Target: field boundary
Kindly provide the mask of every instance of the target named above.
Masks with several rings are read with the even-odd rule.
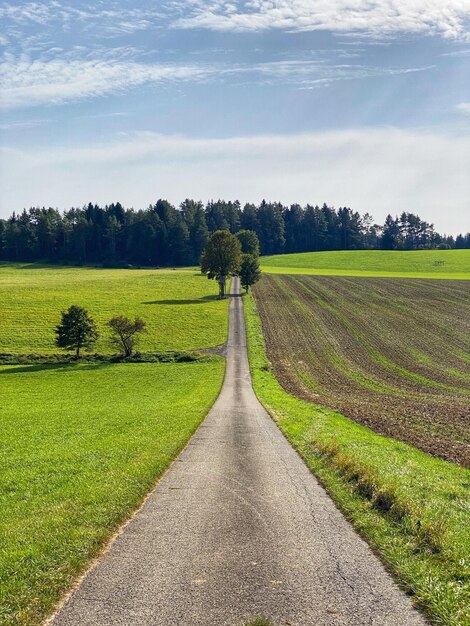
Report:
[[[433,457],[409,445],[375,433],[330,409],[298,399],[284,390],[275,377],[266,354],[260,319],[254,297],[244,297],[248,350],[254,390],[258,398],[290,442],[299,453],[347,518],[368,542],[400,584],[413,596],[415,604],[437,625],[460,626],[470,623],[470,565],[469,561],[470,533],[466,528],[470,506],[468,491],[470,484],[470,470]],[[384,457],[392,457],[396,471],[389,474],[380,460]]]

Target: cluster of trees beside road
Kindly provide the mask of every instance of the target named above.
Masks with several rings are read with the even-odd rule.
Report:
[[[241,230],[255,231],[260,241],[260,251],[263,255],[327,250],[384,249],[470,248],[470,233],[456,237],[439,235],[433,226],[412,213],[403,212],[398,218],[388,215],[383,225],[376,224],[369,213],[362,215],[346,207],[335,209],[326,205],[302,207],[296,203],[290,206],[263,201],[258,205],[248,203],[242,207],[238,201],[210,201],[205,205],[201,202],[187,199],[177,208],[164,199],[144,210],[125,209],[119,202],[102,207],[91,203],[82,208],[73,208],[64,212],[51,208],[33,208],[0,220],[0,260],[67,262],[75,264],[98,263],[111,266],[123,264],[157,266],[193,265],[198,263],[211,234],[218,230],[225,230],[233,234]]]
[[[225,297],[227,278],[231,275],[238,275],[243,288],[248,293],[249,287],[258,282],[261,276],[259,264],[259,241],[255,231],[243,230],[234,235],[225,230],[218,230],[212,234],[201,257],[201,272],[211,279],[215,279],[219,286],[219,297]]]
[[[61,315],[61,321],[55,328],[56,337],[55,342],[59,348],[75,351],[75,357],[79,358],[81,349],[91,349],[98,339],[99,334],[95,320],[90,315],[86,309],[77,305],[71,305],[67,311],[63,311]],[[119,349],[124,357],[131,357],[140,333],[145,332],[146,323],[138,316],[133,320],[121,315],[110,318],[108,324],[111,329],[110,343]]]

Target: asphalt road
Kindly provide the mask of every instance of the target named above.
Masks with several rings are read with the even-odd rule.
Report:
[[[252,389],[247,357],[242,299],[235,296],[230,301],[230,325],[225,382],[221,394],[202,426],[138,513],[113,543],[105,555],[91,570],[52,621],[53,626],[216,626],[236,626],[258,615],[270,619],[273,625],[308,626],[370,625],[383,626],[423,626],[426,622],[412,607],[409,599],[396,585],[366,544],[352,529],[257,400]],[[232,295],[240,291],[236,278],[232,285]]]

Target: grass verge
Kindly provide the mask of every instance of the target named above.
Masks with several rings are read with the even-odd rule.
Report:
[[[223,380],[224,360],[207,356],[204,360],[187,363],[131,363],[89,362],[70,364],[9,365],[0,367],[0,421],[2,428],[0,445],[0,625],[5,626],[30,626],[39,624],[114,532],[136,508],[200,424],[219,392]]]
[[[250,364],[255,392],[291,443],[298,451],[346,516],[366,539],[434,624],[450,626],[469,626],[470,620],[470,470],[433,457],[407,444],[379,435],[332,410],[300,400],[286,392],[276,380],[266,355],[261,324],[252,295],[244,298]]]

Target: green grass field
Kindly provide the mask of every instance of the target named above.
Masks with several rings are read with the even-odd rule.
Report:
[[[279,255],[261,258],[261,264],[262,270],[268,273],[360,276],[437,278],[470,279],[470,250],[451,250],[393,251],[365,250],[367,251],[334,251]]]
[[[220,389],[224,368],[223,360],[213,356],[211,361],[186,364],[84,364],[61,366],[24,366],[0,367],[1,406],[0,473],[0,624],[12,626],[38,624],[114,530],[139,503],[196,429],[214,401]]]
[[[221,388],[225,365],[220,357],[208,357],[189,363],[131,363],[87,362],[0,366],[0,617],[1,626],[26,626],[39,625],[117,528],[132,513],[201,423]],[[105,333],[107,320],[114,314],[141,315],[150,328],[141,345],[143,350],[184,350],[224,344],[228,329],[227,302],[215,300],[216,285],[192,271],[136,271],[1,265],[0,270],[0,351],[21,354],[58,352],[53,343],[52,327],[59,321],[61,309],[75,303],[87,307]],[[108,353],[110,348],[104,336],[95,350]]]
[[[59,352],[54,343],[54,328],[60,320],[61,311],[73,304],[84,306],[97,321],[101,337],[93,350],[109,353],[113,351],[109,343],[108,320],[115,315],[140,316],[147,322],[147,331],[138,347],[144,351],[189,350],[219,345],[225,342],[227,325],[227,301],[217,300],[217,285],[198,273],[195,268],[188,270],[120,270],[88,268],[65,268],[12,264],[0,264],[0,300],[1,306],[0,339],[0,353],[48,353]]]
[[[463,626],[470,624],[470,470],[431,456],[407,444],[379,435],[332,410],[301,400],[286,392],[276,379],[266,355],[261,323],[252,295],[244,298],[250,363],[255,391],[260,400],[348,518],[363,535],[421,607],[436,625]]]

